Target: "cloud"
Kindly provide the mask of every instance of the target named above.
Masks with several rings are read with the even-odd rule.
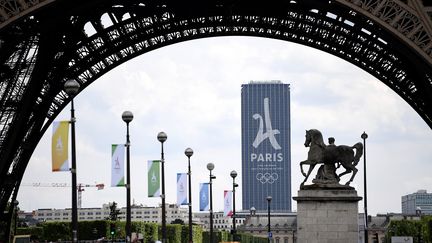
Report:
[[[90,189],[83,192],[83,207],[99,207],[110,201],[117,201],[121,207],[125,205],[125,188],[110,188],[110,144],[115,143],[124,143],[126,127],[120,116],[124,110],[133,111],[134,119],[130,124],[131,144],[132,196],[138,204],[158,205],[161,199],[147,198],[146,160],[160,158],[160,143],[155,139],[158,131],[165,131],[169,137],[165,144],[166,168],[167,202],[175,203],[175,174],[187,171],[187,159],[184,153],[184,148],[191,147],[195,152],[192,158],[193,196],[193,210],[198,211],[198,183],[208,181],[207,162],[215,163],[214,205],[216,210],[223,210],[222,191],[230,188],[232,182],[229,174],[233,169],[239,173],[237,203],[241,206],[241,176],[240,85],[254,80],[280,80],[291,84],[291,95],[292,191],[294,197],[303,178],[299,170],[299,162],[306,159],[308,149],[303,146],[305,129],[318,128],[326,138],[332,136],[336,138],[336,143],[351,145],[361,140],[360,136],[365,130],[368,134],[368,189],[370,203],[369,212],[400,211],[400,196],[421,189],[432,191],[429,174],[432,151],[430,143],[431,131],[414,110],[390,89],[370,75],[345,61],[314,49],[287,42],[260,38],[231,37],[227,38],[211,38],[180,43],[156,50],[129,61],[106,74],[89,87],[76,98],[77,130],[77,160],[79,182],[89,183],[104,182],[107,187],[101,191]],[[50,168],[50,130],[39,144],[25,173],[23,182],[70,182],[70,173],[51,173]],[[41,191],[22,188],[19,194],[20,206],[28,210],[39,208],[54,207],[59,208],[70,207],[70,190],[50,188]],[[359,172],[354,183],[360,196],[363,192],[362,165],[359,165]],[[58,119],[69,119],[68,107],[59,115]],[[381,200],[383,194],[387,200]]]

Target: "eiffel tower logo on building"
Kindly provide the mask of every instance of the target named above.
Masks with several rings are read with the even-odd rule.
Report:
[[[261,115],[257,113],[253,115],[254,120],[259,120],[259,128],[255,139],[252,145],[256,148],[265,140],[268,138],[272,146],[275,150],[279,150],[282,148],[281,147],[277,141],[275,135],[280,134],[280,131],[277,129],[273,129],[272,127],[269,109],[269,98],[264,98],[264,120]],[[265,125],[266,130],[264,133],[264,126]]]

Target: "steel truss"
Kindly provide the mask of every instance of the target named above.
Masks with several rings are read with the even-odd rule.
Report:
[[[389,5],[397,1],[321,1],[317,0],[289,1],[272,1],[264,6],[242,1],[193,1],[189,2],[152,0],[88,0],[84,1],[54,1],[39,8],[31,15],[20,18],[0,12],[0,25],[0,51],[0,120],[0,212],[6,210],[8,201],[15,200],[21,180],[28,162],[38,142],[55,117],[71,99],[62,91],[64,81],[74,77],[81,85],[81,90],[113,68],[137,56],[158,48],[183,41],[207,37],[240,35],[266,37],[294,42],[319,49],[344,59],[368,72],[391,88],[416,110],[428,125],[432,128],[432,80],[430,23],[412,14],[405,5]],[[9,213],[0,215],[0,222],[9,222],[12,211],[9,207]],[[0,10],[5,1],[0,0]],[[7,25],[11,18],[17,20]]]

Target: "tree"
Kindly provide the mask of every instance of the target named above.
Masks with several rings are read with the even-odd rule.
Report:
[[[118,215],[120,214],[120,210],[118,209],[117,208],[117,203],[113,201],[113,203],[111,203],[109,207],[110,209],[110,214],[108,218],[106,219],[113,221],[117,221],[118,219]]]

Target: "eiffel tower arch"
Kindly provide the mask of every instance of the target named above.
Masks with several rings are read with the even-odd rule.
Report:
[[[75,79],[81,84],[81,91],[104,74],[119,65],[135,57],[155,49],[183,41],[207,37],[239,35],[265,37],[289,41],[312,47],[339,57],[365,70],[392,89],[401,97],[432,127],[432,4],[425,0],[272,0],[259,4],[244,0],[74,0],[0,0],[0,212],[4,212],[8,202],[15,200],[27,164],[38,142],[55,117],[70,101],[70,97],[62,90],[64,82],[69,79]],[[12,210],[7,213],[0,213],[0,222],[9,222]]]

